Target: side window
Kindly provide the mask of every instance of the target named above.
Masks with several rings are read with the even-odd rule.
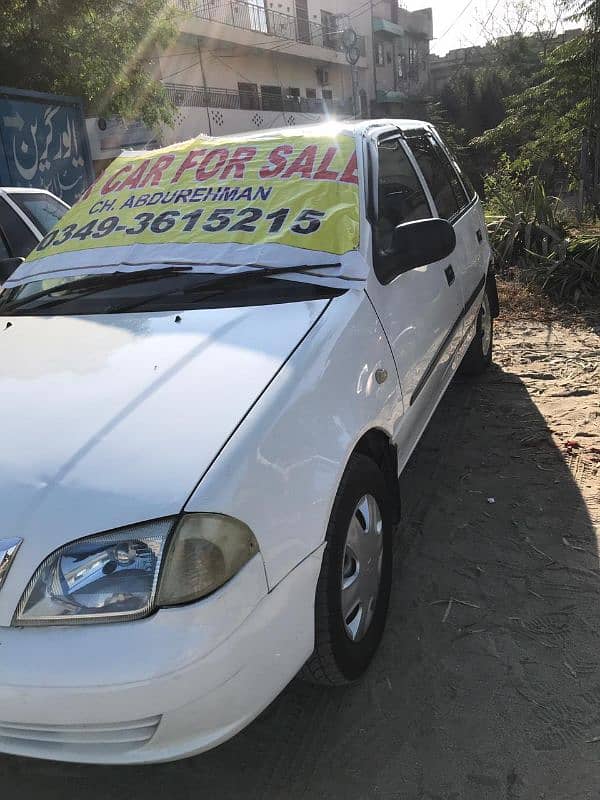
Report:
[[[0,226],[6,238],[13,257],[26,257],[37,244],[37,239],[31,231],[18,215],[4,200],[0,198]]]
[[[459,194],[463,197],[466,197],[468,202],[472,201],[477,196],[477,192],[471,180],[459,164],[454,154],[443,141],[441,149],[443,154],[449,159],[452,172],[458,175],[459,181],[465,189]],[[435,144],[439,144],[437,139]]]
[[[449,220],[453,218],[468,202],[466,194],[456,172],[439,144],[428,135],[420,135],[409,140],[409,145],[430,189],[440,217]]]
[[[402,223],[430,218],[432,214],[422,185],[399,140],[393,139],[381,143],[378,148],[379,177],[378,182],[378,212],[375,234],[376,252],[382,255],[390,248],[394,228]]]

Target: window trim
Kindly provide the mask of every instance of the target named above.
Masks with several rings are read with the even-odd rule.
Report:
[[[7,254],[6,258],[10,258],[14,257],[13,251],[1,225],[0,226],[0,243],[5,249]],[[1,252],[0,254],[0,262],[3,258]]]

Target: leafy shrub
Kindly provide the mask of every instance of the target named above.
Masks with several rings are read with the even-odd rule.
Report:
[[[573,222],[570,213],[558,198],[547,195],[542,180],[530,172],[530,166],[527,161],[513,162],[504,155],[497,171],[486,179],[488,233],[494,249],[496,266],[499,272],[514,274],[526,283],[539,288],[556,301],[576,305],[600,303],[600,230],[591,228],[583,231],[574,231],[570,226]]]

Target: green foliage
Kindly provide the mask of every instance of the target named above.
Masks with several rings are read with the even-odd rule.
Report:
[[[569,231],[570,214],[559,199],[548,195],[540,178],[532,174],[531,163],[523,159],[512,163],[506,154],[501,160],[498,170],[486,179],[488,230],[494,251],[497,269],[501,272],[513,274],[526,283],[544,291],[556,301],[576,306],[600,303],[600,231],[591,229],[583,233]]]
[[[548,55],[545,65],[538,75],[534,84],[522,92],[507,99],[505,118],[494,128],[487,131],[473,141],[474,149],[484,151],[497,159],[505,151],[513,158],[518,157],[529,161],[537,173],[543,176],[547,185],[551,185],[557,176],[565,174],[572,180],[577,179],[581,138],[589,110],[589,35],[585,34],[562,45]]]
[[[472,146],[472,139],[476,142],[484,132],[497,127],[505,119],[508,98],[532,85],[543,65],[541,56],[531,40],[520,35],[515,35],[488,46],[477,55],[483,62],[481,66],[473,67],[466,64],[458,69],[447,85],[442,89],[438,102],[439,112],[459,134],[463,160],[471,167],[467,170],[475,184],[481,187],[481,177],[492,168],[500,153],[497,148]]]
[[[161,84],[152,77],[152,58],[157,46],[165,46],[175,34],[172,14],[164,0],[12,0],[0,5],[0,83],[13,87],[80,96],[87,102],[87,113],[107,116],[114,114],[127,118],[140,118],[149,126],[171,121],[172,108]]]

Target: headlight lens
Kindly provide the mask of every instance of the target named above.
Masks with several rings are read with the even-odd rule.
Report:
[[[257,541],[249,528],[238,520],[220,514],[187,514],[181,518],[172,534],[174,519],[165,519],[79,540],[57,550],[42,563],[31,580],[18,606],[13,623],[18,626],[81,624],[133,620],[146,616],[157,607],[185,604],[210,594],[234,576],[259,550]]]
[[[42,563],[34,575],[22,598],[17,610],[14,624],[21,626],[47,624],[75,624],[137,619],[146,615],[152,609],[165,542],[173,525],[171,518],[79,540],[56,551]]]

